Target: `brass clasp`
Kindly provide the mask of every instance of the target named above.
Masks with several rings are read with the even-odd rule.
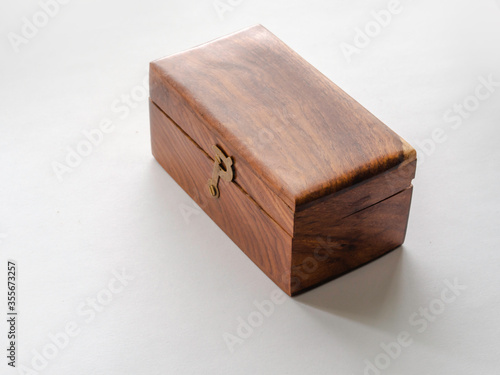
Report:
[[[233,173],[232,166],[233,162],[230,156],[226,157],[224,153],[215,145],[212,145],[212,148],[215,153],[215,159],[213,171],[212,176],[208,181],[208,187],[210,195],[215,198],[218,198],[220,194],[218,186],[219,177],[228,182],[232,181],[233,177]],[[224,166],[221,165],[224,164]]]

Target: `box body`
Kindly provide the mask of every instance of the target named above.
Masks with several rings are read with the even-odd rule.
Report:
[[[261,270],[289,295],[293,295],[343,274],[377,258],[403,243],[409,211],[416,160],[414,149],[262,26],[256,26],[150,64],[150,105],[152,150],[156,160]]]

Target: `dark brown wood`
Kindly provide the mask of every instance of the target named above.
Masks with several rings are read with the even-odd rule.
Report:
[[[415,174],[416,160],[406,163],[404,163],[384,173],[338,193],[327,196],[302,207],[295,212],[295,219],[294,236],[298,236],[312,234],[322,235],[328,233],[330,223],[339,221],[357,212],[380,202],[388,197],[398,193],[408,187]]]
[[[235,181],[247,191],[249,195],[253,197],[263,209],[273,217],[288,234],[292,235],[293,231],[293,212],[291,208],[271,190],[239,156],[232,151],[232,147],[228,147],[228,143],[224,138],[218,137],[204,125],[204,120],[196,113],[193,110],[185,100],[169,88],[163,84],[163,81],[158,80],[154,68],[152,64],[150,87],[152,100],[170,117],[208,154],[212,153],[211,146],[217,144],[226,150],[231,150],[231,155],[234,161]],[[156,102],[153,98],[157,98]]]
[[[254,263],[286,293],[290,294],[291,237],[236,184],[223,182],[219,184],[221,199],[210,198],[206,191],[206,183],[212,172],[213,160],[205,153],[177,126],[154,104],[150,102],[150,110],[152,145],[152,151],[154,156],[159,163],[169,174],[212,219],[245,253]]]
[[[412,192],[412,186],[389,198],[336,222],[322,221],[323,228],[316,232],[318,228],[314,226],[314,231],[303,233],[294,237],[292,247],[292,274],[291,285],[292,295],[296,294],[311,287],[340,276],[365,264],[379,257],[401,245],[404,241]]]
[[[242,250],[281,288],[290,295],[295,294],[356,268],[401,245],[405,235],[416,163],[416,151],[396,134],[263,27],[257,26],[179,54],[153,62],[150,67],[152,153],[160,164]],[[234,179],[230,182],[219,182],[220,198],[210,198],[206,182],[212,175],[214,163],[213,145],[217,145],[233,162]]]
[[[246,163],[253,174],[293,209],[297,206],[341,190],[386,171],[409,159],[415,159],[415,152],[407,148],[399,136],[262,26],[256,26],[246,30],[155,62],[151,63],[151,98],[182,127],[186,126],[178,111],[188,108],[197,114],[216,139],[227,142],[235,159],[241,164]],[[262,145],[262,131],[271,132],[273,143]]]

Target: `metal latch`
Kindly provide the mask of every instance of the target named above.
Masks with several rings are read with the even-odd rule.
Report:
[[[212,176],[208,181],[208,187],[210,195],[215,198],[218,198],[220,194],[218,186],[219,178],[221,178],[225,181],[230,182],[233,178],[233,172],[232,168],[233,162],[231,156],[226,157],[224,153],[216,145],[212,145],[212,148],[215,154],[215,159],[213,171]]]

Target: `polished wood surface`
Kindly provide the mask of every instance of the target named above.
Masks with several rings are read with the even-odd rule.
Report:
[[[293,231],[294,215],[293,211],[287,203],[286,203],[269,188],[241,158],[237,153],[236,155],[225,139],[218,137],[204,125],[203,119],[197,114],[193,110],[185,100],[169,87],[163,85],[162,81],[157,79],[156,73],[152,69],[150,83],[151,99],[156,98],[158,101],[153,100],[162,110],[166,114],[174,120],[193,141],[203,149],[207,154],[211,155],[212,151],[212,145],[216,144],[220,146],[225,150],[229,150],[234,162],[234,170],[235,174],[234,179],[246,192],[256,200],[261,207],[273,217],[288,234],[292,235]]]
[[[397,166],[406,160],[415,160],[416,154],[399,136],[262,26],[257,26],[169,57],[151,63],[151,99],[169,114],[171,107],[167,110],[164,105],[175,97],[184,101],[182,107],[192,109],[215,138],[224,141],[240,164],[244,164],[293,210],[298,206],[354,185]],[[262,146],[262,131],[272,134],[272,143]],[[172,113],[172,118],[182,126],[181,119]],[[158,87],[165,88],[164,92],[159,92]]]
[[[291,294],[290,284],[291,244],[292,238],[234,182],[228,183],[223,181],[219,183],[220,199],[210,198],[207,191],[207,180],[211,175],[214,161],[204,152],[154,104],[150,102],[151,135],[153,155],[159,163],[169,174],[185,191],[259,268],[281,288],[288,294]]]
[[[416,161],[406,163],[403,163],[396,167],[388,171],[338,193],[327,196],[303,206],[300,211],[295,211],[295,217],[294,236],[300,236],[304,234],[328,235],[329,225],[334,222],[338,222],[352,214],[378,203],[386,198],[396,194],[408,187],[415,174]]]
[[[402,244],[406,233],[412,190],[411,182],[415,175],[416,153],[411,146],[264,28],[257,26],[176,55],[153,62],[150,67],[150,109],[152,146],[153,154],[160,164],[252,261],[287,294],[294,295],[343,274],[375,259]],[[231,182],[219,181],[220,197],[212,198],[208,192],[207,181],[212,175],[214,164],[213,145],[217,145],[225,155],[232,157],[234,177]]]
[[[412,193],[412,186],[403,191],[379,203],[357,212],[341,220],[332,222],[327,220],[322,221],[322,229],[314,225],[314,231],[297,234],[293,239],[292,250],[292,272],[291,285],[292,295],[296,294],[344,274],[361,266],[383,255],[401,245],[404,241]]]
[[[152,146],[153,154],[160,164],[191,197],[245,253],[251,260],[287,294],[294,295],[341,275],[379,257],[403,243],[406,231],[412,188],[408,187],[401,192],[337,220],[330,220],[328,208],[331,202],[326,200],[303,211],[296,213],[296,229],[293,238],[235,182],[219,184],[221,195],[217,200],[208,196],[206,181],[213,169],[213,159],[198,146],[188,135],[154,104],[150,103]],[[345,193],[354,197],[358,197],[368,191],[375,191],[387,183],[391,186],[397,186],[398,175],[409,179],[408,169],[414,173],[413,162],[400,169],[396,169],[374,179],[359,188]],[[344,208],[338,212],[347,213],[352,211]],[[362,199],[366,204],[369,200]]]

